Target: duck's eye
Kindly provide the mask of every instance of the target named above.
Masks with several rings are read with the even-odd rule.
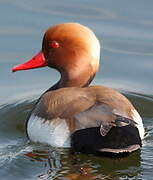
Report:
[[[52,48],[59,48],[60,45],[59,44],[57,41],[53,41],[49,43],[49,46]]]

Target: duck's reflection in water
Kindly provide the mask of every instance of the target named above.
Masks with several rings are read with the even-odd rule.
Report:
[[[43,151],[41,145],[41,149],[37,149],[25,154],[32,161],[42,163],[42,166],[46,168],[46,172],[38,175],[36,179],[39,180],[45,180],[49,179],[60,180],[85,180],[89,179],[93,180],[104,179],[118,179],[122,178],[127,179],[140,178],[141,176],[141,152],[137,151],[133,153],[126,157],[115,158],[111,158],[102,156],[89,155],[81,154],[74,154],[69,150],[71,149],[61,149],[63,148],[54,149],[50,147],[45,147]]]

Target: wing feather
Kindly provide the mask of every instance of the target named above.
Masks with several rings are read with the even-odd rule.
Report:
[[[62,119],[66,119],[69,121],[74,121],[74,130],[76,130],[93,127],[100,127],[100,132],[102,136],[105,136],[113,126],[119,126],[119,127],[131,124],[135,125],[134,121],[129,118],[124,117],[126,110],[126,106],[121,108],[118,111],[121,109],[123,115],[118,114],[114,113],[114,108],[116,104],[117,106],[117,101],[121,102],[126,99],[121,100],[122,95],[116,94],[116,100],[114,95],[106,96],[106,92],[108,92],[108,95],[111,94],[110,91],[114,91],[107,88],[106,89],[102,87],[80,88],[72,87],[74,88],[64,88],[53,91],[50,91],[44,94],[38,103],[36,108],[34,109],[34,113],[38,116],[44,118],[44,117],[48,120],[53,121],[51,120],[58,117]],[[121,107],[120,105],[116,107]],[[125,103],[128,104],[128,101]]]

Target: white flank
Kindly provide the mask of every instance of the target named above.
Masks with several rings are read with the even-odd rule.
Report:
[[[137,123],[136,127],[138,128],[140,137],[142,140],[144,137],[145,132],[144,129],[142,119],[139,114],[135,109],[132,110],[132,114],[133,120]]]
[[[36,142],[44,143],[49,144],[55,147],[70,147],[70,132],[66,122],[65,119],[63,119],[57,118],[50,121],[49,120],[45,121],[45,120],[37,116],[33,115],[32,114],[30,118],[28,121],[27,128],[27,132],[29,137],[31,141]]]

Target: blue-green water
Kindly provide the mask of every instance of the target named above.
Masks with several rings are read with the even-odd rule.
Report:
[[[152,9],[153,5],[153,1],[136,0],[132,1],[114,0],[97,0],[93,1],[81,0],[73,1],[67,0],[59,1],[45,0],[47,1],[33,0],[34,1],[18,0],[1,0],[0,5],[0,93],[0,180],[29,180],[33,179],[78,180],[83,180],[90,179],[94,180],[103,179],[132,179],[152,180],[153,162],[153,85],[153,76],[153,13]],[[43,34],[48,27],[54,24],[73,21],[81,23],[91,28],[97,35],[102,45],[101,62],[101,68],[92,84],[102,84],[116,89],[124,93],[130,99],[141,114],[147,134],[144,140],[141,151],[136,152],[127,157],[119,159],[113,159],[91,155],[77,154],[72,154],[69,149],[57,149],[39,144],[33,144],[28,142],[25,134],[25,120],[28,113],[39,96],[56,81],[58,80],[59,76],[57,72],[51,69],[47,68],[15,73],[11,73],[10,69],[15,65],[25,61],[30,58],[41,49],[41,42]]]

